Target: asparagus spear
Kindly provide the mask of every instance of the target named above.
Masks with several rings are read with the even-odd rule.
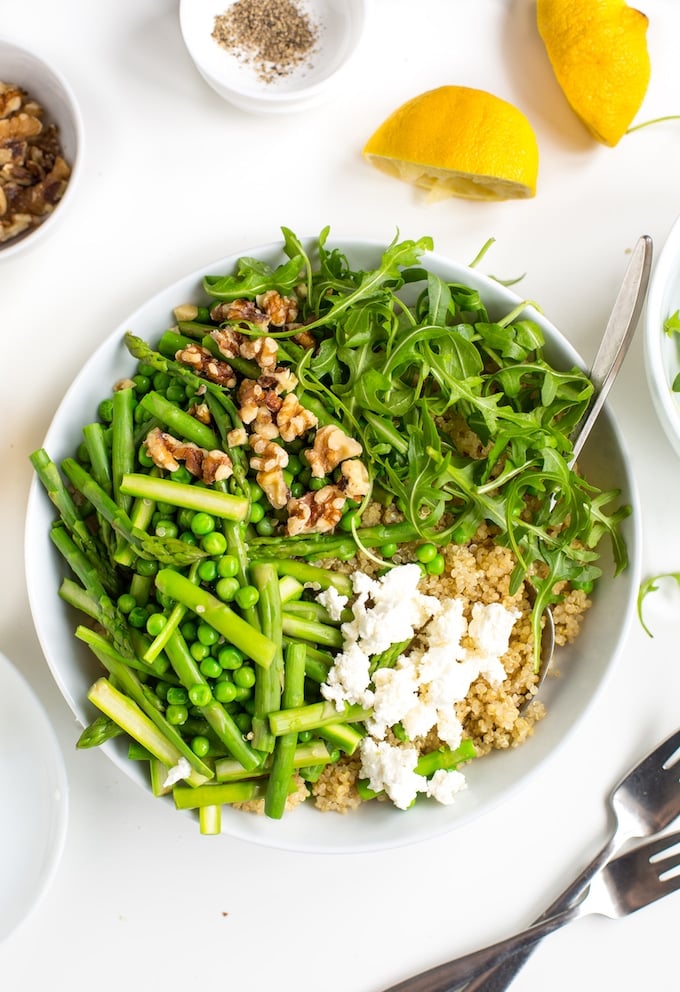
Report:
[[[293,730],[279,736],[276,740],[271,770],[265,795],[265,814],[271,818],[278,819],[282,817],[294,768],[294,760],[298,737],[297,731]],[[285,659],[285,681],[281,700],[284,707],[288,709],[304,705],[305,653],[304,645],[294,644],[287,647]]]

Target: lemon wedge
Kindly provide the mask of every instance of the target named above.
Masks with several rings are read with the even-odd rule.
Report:
[[[367,161],[380,170],[428,192],[428,199],[434,200],[453,196],[482,200],[502,200],[533,197],[536,192],[538,168],[538,144],[532,127],[525,115],[512,104],[486,91],[463,86],[447,85],[422,93],[400,106],[382,123],[365,144],[363,154]]]

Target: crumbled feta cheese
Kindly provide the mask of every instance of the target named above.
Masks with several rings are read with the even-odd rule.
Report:
[[[347,638],[357,641],[368,655],[378,654],[393,644],[411,639],[416,631],[441,609],[438,598],[421,594],[417,587],[422,574],[419,566],[414,563],[392,568],[376,581],[361,571],[352,575],[353,586],[356,596],[353,606],[354,619],[343,625],[342,631]]]
[[[365,737],[360,746],[362,763],[360,773],[361,777],[368,779],[369,788],[377,792],[384,791],[397,807],[405,810],[411,805],[418,793],[427,790],[427,780],[415,772],[418,755],[416,748],[411,746],[393,746],[384,741],[377,742],[370,737]]]
[[[342,624],[343,645],[320,692],[340,709],[347,703],[374,709],[366,725],[368,733],[360,745],[361,777],[368,778],[371,790],[384,791],[397,806],[407,809],[419,792],[426,792],[439,802],[450,803],[466,782],[462,772],[440,771],[428,782],[414,771],[418,754],[415,746],[385,742],[386,730],[399,722],[410,739],[423,737],[434,728],[440,740],[454,750],[462,742],[463,730],[455,705],[465,699],[473,682],[481,675],[494,685],[507,677],[502,662],[518,612],[506,609],[500,604],[474,604],[469,624],[461,601],[453,598],[442,600],[419,593],[418,586],[422,573],[417,564],[394,567],[377,580],[359,571],[351,576],[355,596],[352,606],[353,620]],[[377,668],[371,676],[371,657],[402,641],[410,641],[418,632],[418,646],[401,655],[393,667]],[[316,597],[338,619],[348,600],[333,591]],[[462,646],[465,639],[473,644]]]
[[[416,664],[402,655],[394,668],[380,668],[375,671],[373,678],[375,689],[373,705],[373,717],[367,724],[370,733],[377,739],[383,739],[387,728],[400,721],[404,715],[416,706],[418,699],[418,670]]]
[[[163,783],[163,788],[170,788],[179,781],[187,777],[191,772],[191,766],[187,759],[182,756],[176,764],[168,769],[167,775]]]
[[[458,792],[468,787],[464,774],[456,770],[438,769],[427,783],[427,795],[433,798],[444,805],[449,805],[453,803]]]
[[[336,621],[340,621],[342,613],[348,602],[348,597],[340,594],[334,586],[330,586],[329,588],[319,593],[316,597],[317,602],[324,606],[328,612],[332,620]]]
[[[321,685],[321,692],[325,699],[335,702],[337,710],[343,709],[345,703],[354,704],[369,707],[373,705],[374,693],[370,686],[369,657],[355,642],[346,643],[344,650],[336,656],[325,683]]]

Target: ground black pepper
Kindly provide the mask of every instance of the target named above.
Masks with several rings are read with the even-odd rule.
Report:
[[[212,36],[221,46],[254,67],[260,79],[268,83],[287,75],[311,57],[318,35],[318,28],[301,8],[295,0],[238,0],[222,14],[215,18]]]

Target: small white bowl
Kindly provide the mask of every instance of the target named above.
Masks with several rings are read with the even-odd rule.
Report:
[[[51,65],[39,54],[4,37],[0,37],[0,81],[7,83],[14,83],[21,87],[43,107],[46,121],[57,124],[63,156],[70,166],[71,174],[64,194],[53,210],[36,226],[8,241],[0,244],[0,259],[9,258],[34,245],[51,233],[56,223],[63,217],[68,204],[72,201],[81,169],[83,150],[83,124],[78,103],[70,85],[58,69]]]
[[[668,439],[678,455],[680,455],[680,392],[673,391],[673,384],[680,371],[680,336],[667,334],[664,329],[664,322],[680,309],[680,216],[675,222],[663,247],[651,275],[644,319],[644,349],[647,378],[655,410]]]
[[[229,10],[238,0],[180,0],[180,24],[185,44],[201,76],[221,97],[243,110],[257,113],[276,114],[303,110],[316,106],[331,96],[346,71],[363,33],[366,15],[366,0],[297,0],[298,9],[316,29],[316,40],[308,55],[291,71],[278,75],[271,81],[262,78],[256,61],[223,47],[213,36],[216,18]]]

